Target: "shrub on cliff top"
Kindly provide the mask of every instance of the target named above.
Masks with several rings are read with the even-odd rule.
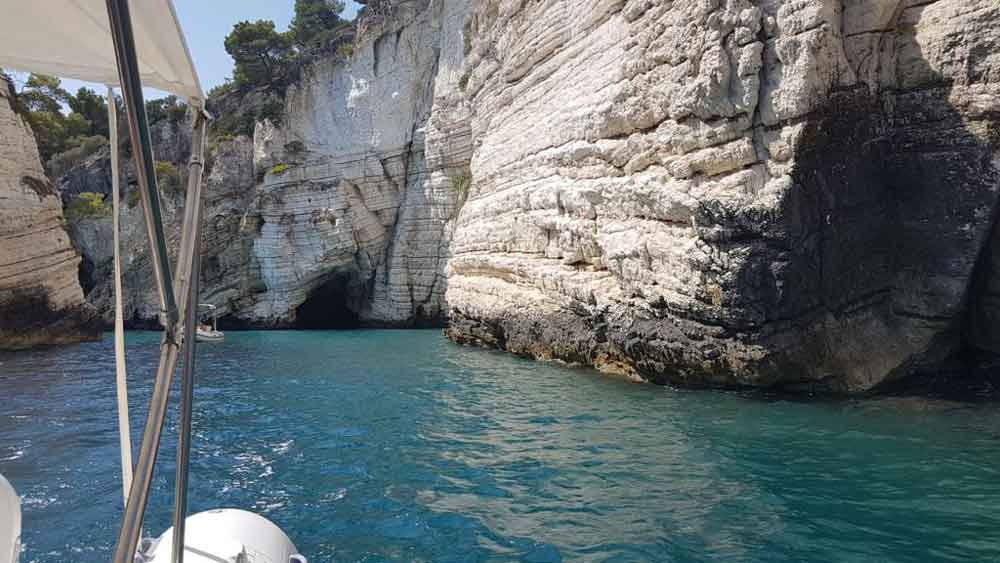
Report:
[[[235,90],[235,86],[231,79],[227,78],[224,83],[216,85],[208,90],[207,95],[208,98],[216,98],[227,94]]]
[[[289,28],[289,33],[295,46],[301,51],[307,51],[325,48],[340,35],[340,29],[345,23],[341,16],[344,9],[344,3],[339,0],[296,0],[294,6],[294,16]]]
[[[187,110],[187,106],[176,96],[171,95],[164,98],[151,100],[147,101],[145,106],[147,114],[148,121],[151,125],[162,120],[169,120],[176,123],[183,121],[186,116]]]
[[[244,21],[237,23],[230,34],[225,39],[225,49],[234,58],[234,82],[237,87],[253,87],[267,84],[282,75],[286,69],[286,65],[294,54],[291,48],[291,38],[286,34],[277,32],[273,21],[259,20],[254,22]]]
[[[104,217],[110,214],[111,210],[109,206],[105,205],[103,195],[92,192],[82,192],[70,201],[65,210],[65,216],[68,221],[75,222],[86,219],[90,219]]]
[[[272,20],[240,21],[225,39],[225,48],[234,60],[233,80],[209,92],[210,103],[214,100],[232,111],[216,113],[216,118],[209,135],[253,135],[255,124],[267,118],[279,125],[283,114],[285,89],[300,77],[302,69],[317,57],[335,54],[342,58],[350,58],[353,54],[354,23],[341,18],[345,3],[340,0],[295,0],[294,15],[288,30],[280,33]],[[233,104],[226,100],[232,93],[237,96],[239,104]]]
[[[106,97],[101,95],[96,92],[84,87],[80,87],[75,96],[69,96],[66,102],[72,112],[81,116],[91,124],[90,137],[99,136],[106,139],[109,135],[109,128]]]
[[[42,162],[47,164],[57,154],[79,147],[83,140],[96,136],[107,137],[108,131],[106,104],[102,96],[87,88],[80,88],[74,96],[66,91],[58,78],[32,73],[16,96],[15,108],[25,119],[34,133]],[[63,110],[66,105],[72,110],[68,114]]]

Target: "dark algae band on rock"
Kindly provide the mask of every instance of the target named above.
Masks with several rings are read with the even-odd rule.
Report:
[[[38,347],[59,345],[91,340],[99,340],[102,334],[103,326],[93,309],[86,304],[68,309],[56,309],[44,290],[37,287],[30,290],[18,290],[1,293],[3,299],[0,303],[0,350],[21,350]]]

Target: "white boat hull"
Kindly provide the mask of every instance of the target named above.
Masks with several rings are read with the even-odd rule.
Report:
[[[198,513],[187,518],[185,529],[185,563],[243,562],[248,563],[306,563],[306,559],[299,554],[295,546],[284,532],[274,524],[260,516],[246,511],[234,509],[223,509]],[[148,563],[171,563],[173,527],[144,550],[141,561]]]
[[[206,331],[199,329],[196,334],[196,341],[206,343],[216,343],[224,341],[224,332],[214,330]]]
[[[0,563],[17,563],[20,555],[21,516],[20,501],[14,489],[4,477],[0,474]]]

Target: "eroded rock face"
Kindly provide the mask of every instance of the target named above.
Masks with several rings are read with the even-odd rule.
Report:
[[[1000,5],[990,0],[882,1],[851,0],[658,2],[647,0],[535,2],[478,1],[468,22],[463,76],[476,147],[471,163],[472,189],[452,240],[447,292],[453,340],[494,346],[524,355],[578,362],[656,382],[731,385],[805,385],[843,391],[864,391],[971,347],[997,349],[997,246],[992,243],[1000,182]]]
[[[207,295],[236,302],[255,293],[255,281],[249,256],[253,233],[253,222],[246,219],[254,193],[254,178],[252,168],[252,142],[244,136],[215,143],[212,150],[211,165],[204,179],[205,206],[202,245],[202,303]],[[125,185],[121,212],[124,314],[128,327],[153,328],[158,326],[159,306],[142,213],[134,185]],[[112,273],[112,220],[107,217],[81,221],[71,226],[74,244],[79,248],[89,269],[83,277],[91,282],[87,298],[100,312],[106,324],[111,324],[114,316],[114,299]],[[161,207],[170,258],[174,264],[179,244],[185,191],[161,191]],[[183,180],[187,174],[186,154],[176,156],[184,160],[175,163]],[[131,162],[123,164],[122,178],[130,178]],[[154,143],[154,152],[158,158],[169,153],[158,151],[159,144]],[[98,175],[106,165],[92,166]],[[107,156],[98,155],[97,160],[106,162]],[[185,132],[186,138],[190,142],[189,132]]]
[[[45,176],[30,127],[12,110],[11,97],[6,81],[0,80],[0,350],[73,342],[97,337],[99,327],[93,322],[94,313],[85,303],[77,277],[80,258],[74,250],[64,227],[61,202],[58,193]]]
[[[327,316],[331,327],[352,324],[379,326],[443,325],[446,309],[443,303],[448,242],[461,197],[455,183],[467,185],[470,137],[464,99],[457,87],[463,52],[462,32],[466,3],[421,0],[404,2],[371,13],[350,59],[334,58],[313,64],[287,92],[283,123],[258,122],[253,139],[238,137],[213,143],[210,172],[206,181],[205,242],[201,301],[217,305],[228,326],[296,327],[308,316],[309,326]],[[126,316],[133,326],[155,324],[157,306],[139,206],[127,206],[122,218],[126,293]],[[175,162],[184,178],[190,136],[157,124],[152,138],[157,159]],[[73,186],[100,186],[107,156],[101,156],[67,175]],[[110,320],[113,310],[111,280],[106,275],[88,297]],[[163,199],[170,243],[177,242],[182,195]],[[111,271],[101,247],[87,242],[95,237],[81,236],[77,240],[85,257],[94,261],[96,272]]]
[[[368,325],[405,326],[450,321],[449,337],[539,358],[587,364],[643,380],[694,384],[805,387],[857,392],[935,365],[964,350],[1000,352],[1000,233],[996,230],[1000,99],[1000,6],[991,0],[743,0],[676,2],[645,0],[388,0],[369,3],[352,59],[318,61],[288,90],[282,124],[260,123],[254,136],[219,142],[209,175],[204,300],[220,306],[230,321],[249,326],[290,326],[338,315]],[[128,284],[140,288],[126,300],[134,320],[156,317],[138,214],[126,218]],[[90,299],[109,312],[109,284],[92,291]],[[169,201],[168,221],[178,217]]]
[[[466,8],[464,2],[408,1],[365,21],[350,60],[329,59],[312,65],[286,95],[286,110],[280,126],[267,122],[257,124],[253,142],[253,166],[259,182],[245,218],[254,225],[249,257],[251,276],[259,292],[236,292],[229,298],[215,299],[234,319],[252,326],[322,326],[324,313],[329,325],[410,326],[443,324],[446,310],[443,304],[448,243],[461,197],[455,185],[467,169],[470,156],[467,113],[463,113],[464,101],[457,87],[462,57],[461,27]]]

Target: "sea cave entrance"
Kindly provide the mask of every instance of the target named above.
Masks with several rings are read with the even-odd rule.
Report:
[[[338,276],[331,279],[310,292],[308,298],[296,309],[294,328],[301,330],[346,330],[358,328],[360,324],[357,314],[349,308],[348,303],[350,296],[348,285],[348,276]]]

